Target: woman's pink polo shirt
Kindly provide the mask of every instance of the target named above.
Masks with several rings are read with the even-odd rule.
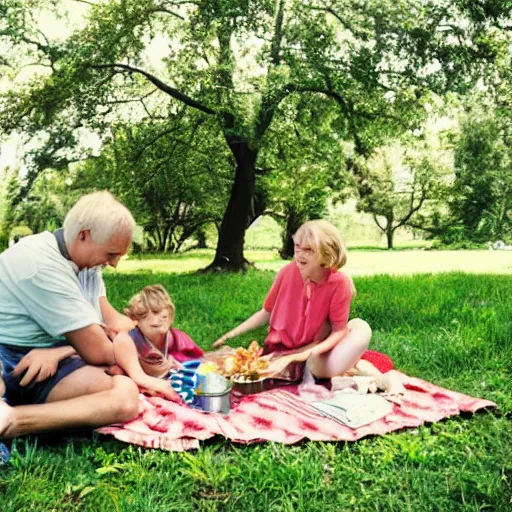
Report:
[[[349,276],[336,270],[331,271],[325,281],[317,283],[308,280],[304,281],[295,262],[293,260],[278,273],[264,303],[264,309],[270,313],[269,333],[265,341],[265,352],[284,351],[297,348],[315,341],[320,341],[326,338],[333,328],[346,325],[348,320],[353,292],[353,285]]]

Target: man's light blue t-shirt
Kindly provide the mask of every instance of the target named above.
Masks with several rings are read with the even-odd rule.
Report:
[[[50,231],[26,237],[0,255],[0,344],[35,348],[50,347],[65,339],[63,334],[95,324],[101,324],[101,320],[94,306],[87,299],[70,261],[63,257],[59,250],[55,236]]]

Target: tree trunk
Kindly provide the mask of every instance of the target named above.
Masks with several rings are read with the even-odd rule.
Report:
[[[279,253],[283,259],[289,259],[293,258],[294,252],[294,242],[292,236],[304,222],[304,218],[298,214],[295,210],[290,211],[292,212],[288,212],[285,228],[282,234],[282,245],[281,249]]]
[[[388,223],[386,227],[387,247],[389,249],[393,249],[393,244],[394,230],[392,224],[392,220],[388,218]]]
[[[214,260],[204,271],[244,271],[248,264],[243,255],[245,232],[249,225],[252,217],[254,196],[255,178],[255,167],[258,151],[250,148],[248,142],[237,137],[226,137],[230,148],[236,160],[236,168],[235,177],[228,205],[221,224],[216,252]]]
[[[196,248],[202,249],[206,249],[207,248],[206,235],[206,231],[202,228],[201,228],[197,230],[195,235],[197,240],[197,244]]]
[[[163,234],[161,228],[157,225],[155,228],[156,239],[156,243],[157,251],[160,252],[164,252],[165,250],[165,239],[163,238]]]
[[[250,217],[248,225],[250,226],[255,220],[265,213],[266,208],[267,204],[267,198],[264,192],[260,190],[255,189],[253,200],[252,204],[253,206],[250,213]]]

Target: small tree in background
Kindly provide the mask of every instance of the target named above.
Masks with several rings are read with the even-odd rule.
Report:
[[[446,197],[453,170],[450,164],[450,153],[443,150],[434,139],[420,141],[405,147],[399,143],[380,148],[361,165],[364,169],[364,182],[371,192],[360,198],[357,204],[357,210],[372,214],[376,225],[386,236],[388,250],[393,248],[395,234],[398,229],[409,226],[418,227],[419,214],[428,209],[431,216],[436,205]]]
[[[4,178],[8,180],[5,198],[6,203],[3,221],[3,237],[12,238],[13,230],[19,227],[28,228],[20,231],[24,235],[46,231],[53,231],[61,226],[67,212],[78,198],[80,194],[72,191],[68,174],[48,169],[37,177],[29,193],[23,199],[19,201],[19,191],[22,186],[22,181],[19,176],[19,171],[11,172],[9,177]]]
[[[208,120],[196,115],[193,111],[182,109],[178,114],[158,123],[119,124],[111,128],[111,139],[103,148],[100,155],[89,159],[77,166],[77,173],[74,179],[74,187],[85,192],[94,189],[108,188],[126,204],[132,212],[138,224],[145,229],[147,245],[155,251],[179,251],[186,240],[199,234],[206,224],[221,222],[225,203],[228,197],[233,171],[233,166],[228,152],[219,149],[224,147],[218,131]]]

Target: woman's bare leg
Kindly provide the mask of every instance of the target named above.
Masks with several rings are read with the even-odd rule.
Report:
[[[336,346],[327,353],[318,355],[313,354],[307,359],[307,364],[312,374],[318,378],[331,378],[338,375],[341,375],[355,365],[362,355],[368,348],[371,339],[372,333],[370,326],[364,320],[358,319],[354,319],[348,322],[348,330],[346,334]]]

